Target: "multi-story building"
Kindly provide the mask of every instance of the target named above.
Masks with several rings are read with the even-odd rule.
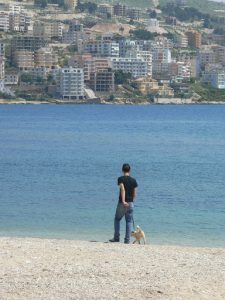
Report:
[[[35,21],[33,27],[33,35],[39,37],[41,37],[46,39],[50,39],[55,38],[61,40],[62,38],[63,24],[59,21],[46,22],[40,21]]]
[[[59,91],[60,95],[63,99],[74,100],[83,99],[85,95],[84,90],[84,74],[82,69],[69,67],[70,68],[64,68],[60,69],[59,74]]]
[[[69,22],[69,31],[83,31],[83,24],[75,20],[76,21],[72,20]]]
[[[17,85],[19,80],[19,77],[17,73],[9,73],[5,74],[5,85],[9,85],[9,86],[13,85]]]
[[[100,70],[96,72],[92,73],[91,72],[89,87],[90,85],[90,88],[97,92],[113,92],[114,90],[114,72],[110,69],[106,69],[108,70]]]
[[[0,42],[0,56],[5,56],[5,43]]]
[[[74,11],[77,5],[77,0],[64,0],[64,4],[67,9],[69,10],[73,10]]]
[[[136,49],[133,49],[129,51],[127,51],[126,56],[127,57],[135,57],[141,59],[143,59],[147,64],[148,71],[147,74],[148,76],[152,76],[152,55],[151,51],[148,51],[140,50],[140,47],[138,46],[137,45]]]
[[[160,36],[156,36],[154,39],[154,40],[151,45],[151,49],[156,49],[154,48],[160,49],[164,49],[162,48],[169,49],[173,48],[174,44],[172,40],[167,38],[168,37]]]
[[[5,74],[5,58],[2,56],[0,56],[0,79],[1,81],[4,80]]]
[[[0,43],[0,91],[3,92],[4,92],[5,86],[5,45],[4,43]]]
[[[127,6],[123,4],[118,3],[113,6],[114,15],[119,16],[126,16],[127,12]]]
[[[129,57],[131,58],[123,57],[120,57],[116,58],[111,58],[112,69],[116,71],[117,70],[121,70],[126,73],[130,73],[131,74],[133,78],[143,77],[147,76],[148,72],[148,66],[146,62],[141,58],[135,58]]]
[[[152,55],[153,64],[158,63],[170,63],[172,59],[171,58],[171,50],[166,48],[159,48],[157,49],[158,48],[154,49],[153,48]]]
[[[34,68],[35,64],[34,53],[34,51],[22,50],[15,50],[13,56],[13,60],[17,67],[21,70],[28,71],[33,68]]]
[[[201,49],[198,53],[197,60],[200,67],[204,67],[205,65],[212,64],[216,63],[216,55],[214,51],[210,48],[209,47],[207,48]]]
[[[129,8],[131,9],[127,9],[127,17],[128,17],[133,20],[139,20],[141,15],[141,10],[136,8]]]
[[[152,27],[156,28],[154,27],[159,27],[159,21],[158,20],[154,18],[150,18],[148,21],[148,26],[152,28]]]
[[[20,50],[34,51],[38,50],[38,49],[46,46],[47,42],[43,38],[29,35],[25,35],[21,36],[17,36],[12,39],[11,46],[11,51],[14,52]]]
[[[99,4],[98,9],[99,14],[104,17],[112,17],[114,14],[113,6],[112,5],[103,3],[104,4]]]
[[[177,25],[177,21],[176,17],[171,16],[167,16],[169,17],[166,17],[165,21],[167,22],[165,23],[173,26],[176,26]]]
[[[86,35],[83,29],[83,24],[82,24],[77,21],[70,21],[69,25],[69,29],[66,29],[62,31],[62,42],[64,43],[73,44],[77,45],[79,40],[86,40]]]
[[[171,76],[176,77],[174,78],[179,78],[181,80],[190,80],[191,72],[190,63],[180,62],[170,63],[170,72]]]
[[[225,71],[223,70],[210,70],[212,71],[207,71],[203,73],[202,77],[202,81],[205,83],[208,83],[212,85],[212,87],[216,88],[217,89],[225,89]]]
[[[185,33],[188,39],[188,45],[193,48],[201,48],[202,40],[202,36],[200,32],[195,30],[190,30]]]
[[[0,31],[2,31],[6,32],[10,30],[9,19],[9,12],[7,12],[1,11],[0,14]]]
[[[109,60],[107,58],[99,57],[94,57],[90,54],[85,54],[81,55],[74,55],[69,61],[69,65],[76,68],[82,68],[84,72],[84,80],[85,82],[89,82],[90,81],[90,77],[92,73],[95,73],[100,71],[107,70],[110,68]]]
[[[57,66],[58,62],[58,58],[56,54],[55,54],[51,48],[41,48],[36,51],[35,52],[35,64],[37,67],[41,67],[49,69],[53,69]]]
[[[186,35],[181,33],[177,35],[177,44],[178,48],[187,48],[188,46],[188,39]]]
[[[113,41],[97,40],[93,40],[87,42],[84,48],[85,52],[87,52],[97,56],[114,57],[119,57],[119,43]]]

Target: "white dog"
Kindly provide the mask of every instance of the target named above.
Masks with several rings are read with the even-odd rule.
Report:
[[[141,244],[141,239],[143,239],[144,244],[146,244],[146,240],[144,231],[138,226],[136,226],[136,230],[134,231],[132,231],[131,236],[135,238],[135,242],[134,240],[133,244],[137,242],[140,244]]]

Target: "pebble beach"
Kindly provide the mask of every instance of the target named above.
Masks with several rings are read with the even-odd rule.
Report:
[[[115,243],[109,243],[82,241],[41,239],[35,238],[13,238],[1,237],[0,242],[0,300],[27,299],[147,299],[207,299],[212,300],[225,299],[225,249],[213,248],[197,248],[173,246],[143,245]]]

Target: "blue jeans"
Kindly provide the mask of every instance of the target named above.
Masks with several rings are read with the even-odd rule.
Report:
[[[119,240],[120,236],[120,221],[125,215],[126,225],[126,231],[124,243],[129,243],[130,241],[131,234],[133,223],[133,210],[134,206],[133,202],[129,202],[129,207],[127,208],[124,207],[122,203],[118,203],[115,216],[114,223],[114,238],[115,240]]]

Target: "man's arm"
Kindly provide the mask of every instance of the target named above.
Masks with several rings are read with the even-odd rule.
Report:
[[[133,193],[133,199],[135,199],[137,195],[137,188],[134,188]]]
[[[124,184],[122,183],[120,183],[119,187],[120,185],[120,191],[121,195],[122,203],[125,207],[128,207],[129,206],[127,202],[125,202],[125,191]]]

